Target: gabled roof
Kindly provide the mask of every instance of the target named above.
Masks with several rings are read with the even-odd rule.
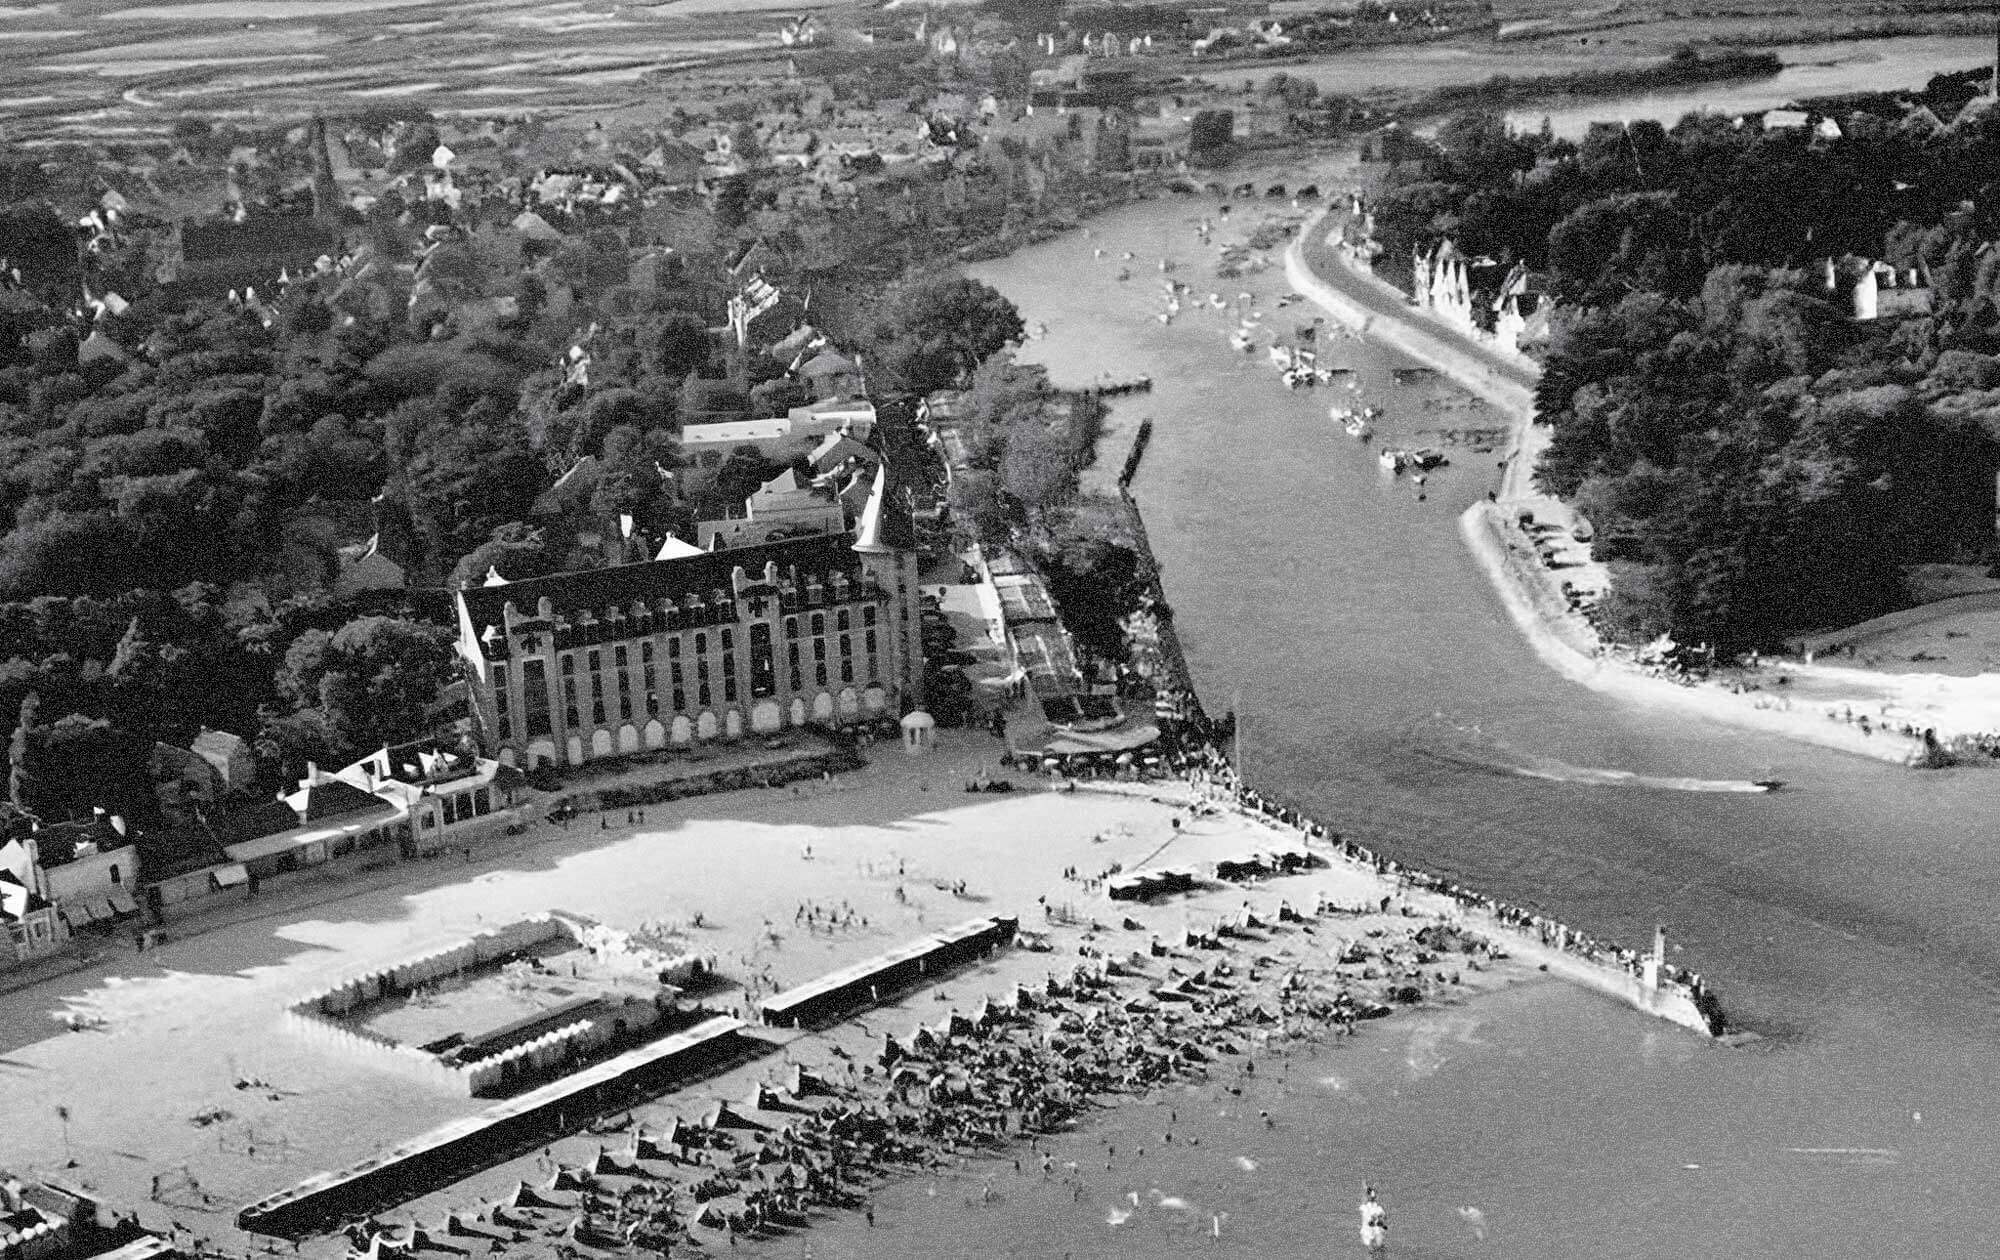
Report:
[[[369,810],[392,808],[379,797],[340,779],[330,779],[312,785],[289,799],[302,818],[308,822]]]
[[[577,461],[540,495],[536,498],[530,513],[541,515],[565,511],[588,499],[594,491],[602,471],[599,459],[594,455],[586,455]]]
[[[734,569],[740,566],[755,579],[770,561],[782,572],[826,576],[836,571],[852,574],[860,565],[848,537],[835,533],[764,543],[720,553],[700,552],[692,555],[514,581],[503,587],[464,589],[456,593],[472,626],[503,625],[503,607],[511,602],[521,617],[536,617],[540,599],[547,597],[558,613],[679,599],[692,594],[706,599],[712,591],[729,588]]]
[[[760,238],[751,244],[731,267],[732,275],[742,277],[755,274],[759,268],[773,261],[773,252]]]
[[[837,351],[829,349],[816,356],[799,369],[799,375],[809,380],[838,375],[854,375],[859,373],[859,366]]]
[[[523,236],[530,239],[559,244],[563,239],[562,235],[547,222],[543,217],[531,210],[524,210],[512,220],[512,227]]]
[[[871,462],[879,462],[880,456],[874,449],[856,440],[844,433],[837,432],[827,435],[811,453],[809,458],[811,465],[816,472],[824,472],[851,459],[861,459]]]
[[[772,345],[767,352],[775,360],[788,363],[798,354],[808,349],[821,334],[811,323],[802,323],[790,333]]]

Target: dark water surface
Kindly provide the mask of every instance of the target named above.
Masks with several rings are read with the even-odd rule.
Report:
[[[1681,961],[1708,976],[1736,1021],[1769,1039],[1745,1050],[1716,1048],[1565,991],[1482,1000],[1465,1015],[1480,1032],[1445,1071],[1392,1086],[1401,1119],[1384,1131],[1362,1123],[1354,1140],[1381,1142],[1375,1177],[1416,1213],[1443,1209],[1433,1196],[1458,1183],[1494,1189],[1486,1214],[1515,1223],[1480,1240],[1451,1207],[1464,1249],[1399,1254],[1974,1256],[2000,1245],[1986,1182],[2000,1166],[2000,1115],[1992,1053],[2000,1044],[2000,775],[1971,771],[1926,774],[1604,699],[1545,670],[1518,636],[1460,541],[1454,518],[1495,482],[1494,456],[1458,452],[1419,497],[1327,419],[1332,390],[1286,392],[1262,352],[1240,356],[1225,343],[1236,315],[1187,311],[1161,325],[1161,256],[1200,294],[1254,292],[1270,326],[1291,329],[1310,309],[1274,309],[1283,274],[1220,281],[1192,229],[1214,198],[1149,202],[977,270],[1049,330],[1029,351],[1076,384],[1105,371],[1153,373],[1156,391],[1119,404],[1156,425],[1136,487],[1204,700],[1218,711],[1240,693],[1252,781],[1397,856],[1563,918],[1586,931],[1644,945],[1656,920],[1668,923]],[[1419,444],[1419,429],[1494,422],[1436,382],[1396,383],[1393,353],[1346,340],[1323,357],[1355,368],[1369,400],[1389,409],[1375,443]],[[1274,1230],[1260,1254],[1286,1256],[1354,1249],[1352,1175],[1318,1188],[1337,1201],[1338,1239]],[[1772,796],[1668,790],[1650,780],[1777,778],[1789,786]],[[1275,205],[1238,205],[1224,239]],[[1115,1251],[1134,1235],[1093,1222]],[[1320,1118],[1335,1131],[1351,1122],[1338,1107]]]

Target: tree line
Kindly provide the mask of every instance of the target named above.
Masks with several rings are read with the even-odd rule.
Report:
[[[1925,561],[1992,562],[2000,397],[2000,264],[1990,243],[2000,234],[2000,111],[1960,113],[1977,73],[1940,77],[1913,100],[1851,97],[1791,128],[1692,113],[1670,129],[1651,122],[1593,126],[1580,142],[1512,132],[1490,112],[1457,116],[1394,170],[1374,212],[1386,272],[1407,279],[1412,251],[1448,238],[1473,262],[1473,284],[1491,296],[1516,261],[1536,271],[1557,305],[1537,395],[1538,420],[1554,430],[1536,479],[1545,490],[1575,500],[1595,527],[1594,550],[1614,567],[1613,594],[1597,612],[1603,629],[1624,640],[1666,634],[1730,651],[1774,645],[1793,633],[1848,624],[1906,603],[1904,569]],[[1880,260],[1929,291],[1927,308],[1869,321],[1855,320],[1850,293],[1863,260]]]

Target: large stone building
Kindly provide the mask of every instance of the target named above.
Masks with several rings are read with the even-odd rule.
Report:
[[[512,766],[573,765],[674,744],[899,714],[922,703],[923,672],[916,551],[908,516],[894,500],[886,467],[877,469],[872,493],[855,529],[466,589],[458,591],[459,649],[468,676],[475,727],[488,754]]]

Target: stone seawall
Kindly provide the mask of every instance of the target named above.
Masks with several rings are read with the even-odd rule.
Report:
[[[1136,551],[1142,563],[1153,605],[1149,613],[1168,687],[1185,694],[1185,718],[1201,730],[1208,720],[1175,627],[1172,607],[1167,599],[1157,562],[1138,503],[1127,485],[1120,484],[1119,497],[1126,511]]]
[[[1332,844],[1332,859],[1396,878],[1403,888],[1401,898],[1415,910],[1460,923],[1505,945],[1512,953],[1565,980],[1613,998],[1643,1012],[1706,1036],[1720,1036],[1726,1029],[1713,994],[1668,976],[1653,980],[1654,964],[1643,964],[1638,971],[1601,955],[1617,956],[1617,947],[1601,941],[1592,941],[1586,954],[1545,940],[1544,933],[1558,934],[1558,939],[1582,940],[1565,926],[1543,918],[1536,919],[1477,892],[1403,864],[1387,861],[1299,812],[1273,804],[1246,787],[1233,805],[1241,814],[1279,833],[1295,831],[1310,839]]]
[[[1725,1028],[1714,997],[1669,978],[1654,984],[1628,967],[1544,942],[1539,932],[1523,923],[1532,917],[1514,910],[1511,921],[1501,913],[1501,903],[1413,868],[1386,863],[1429,909],[1459,919],[1507,944],[1509,948],[1545,967],[1552,974],[1604,994],[1644,1012],[1705,1035],[1719,1035]],[[1339,840],[1339,833],[1298,812],[1268,800],[1238,780],[1233,805],[1244,814],[1275,830],[1294,829],[1307,836],[1333,842],[1335,857],[1381,870],[1386,862],[1368,851]],[[1514,610],[1524,629],[1549,641],[1537,644],[1566,675],[1595,673],[1598,664],[1550,635],[1530,606]],[[1190,668],[1168,615],[1156,618],[1162,658],[1174,684],[1188,695],[1190,711],[1201,711]],[[1484,565],[1505,564],[1505,547],[1481,526],[1496,519],[1488,504],[1469,510],[1462,522],[1469,543]],[[1121,491],[1137,547],[1150,577],[1154,597],[1165,607],[1165,594],[1138,504],[1127,491]],[[1503,591],[1525,601],[1518,584],[1502,582]],[[1615,951],[1615,947],[1596,941],[1593,951]],[[1222,762],[1218,750],[1209,748],[1210,764]],[[1565,926],[1554,924],[1566,938],[1573,936]]]
[[[1323,265],[1343,268],[1352,291],[1329,282],[1307,257],[1314,235],[1323,232],[1333,211],[1326,209],[1305,224],[1285,250],[1284,260],[1287,282],[1351,327],[1449,377],[1463,388],[1505,411],[1513,421],[1524,422],[1534,414],[1533,365],[1467,339],[1464,332],[1409,304],[1407,298],[1388,283],[1331,259]]]

